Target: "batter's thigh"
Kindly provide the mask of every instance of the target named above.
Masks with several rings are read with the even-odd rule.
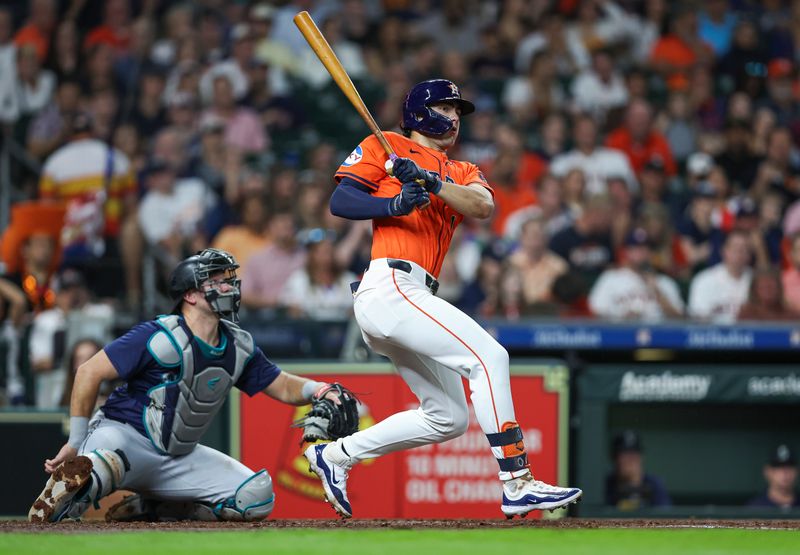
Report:
[[[225,454],[206,446],[198,445],[191,453],[177,457],[164,457],[158,471],[159,479],[147,488],[139,491],[149,497],[167,500],[185,501],[189,500],[216,503],[234,495],[238,487],[255,473],[240,462]]]

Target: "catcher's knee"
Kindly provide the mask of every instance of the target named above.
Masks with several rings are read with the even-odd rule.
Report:
[[[219,520],[236,521],[254,521],[266,519],[271,513],[274,507],[275,497],[271,476],[263,469],[246,480],[238,487],[234,495],[213,507],[213,512]]]

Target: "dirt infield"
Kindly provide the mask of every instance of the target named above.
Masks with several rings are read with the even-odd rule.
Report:
[[[218,522],[173,522],[153,523],[137,522],[127,523],[95,521],[75,522],[63,522],[55,524],[41,524],[18,520],[0,521],[0,533],[19,532],[37,533],[42,532],[71,534],[76,533],[106,533],[147,530],[158,531],[204,531],[301,528],[332,529],[470,529],[493,528],[574,529],[621,528],[642,529],[687,528],[720,528],[766,530],[800,530],[800,520],[723,520],[689,519],[594,519],[566,518],[557,520],[516,519],[512,520],[393,520],[366,519],[338,520],[270,520],[256,523]]]

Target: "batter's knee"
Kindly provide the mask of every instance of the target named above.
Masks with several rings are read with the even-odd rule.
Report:
[[[469,411],[466,403],[452,403],[447,409],[431,413],[423,411],[423,416],[431,427],[437,432],[440,441],[444,441],[458,437],[464,434],[468,428],[469,424]]]

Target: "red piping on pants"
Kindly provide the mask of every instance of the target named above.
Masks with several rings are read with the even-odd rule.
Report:
[[[472,353],[477,359],[483,368],[489,386],[490,396],[497,426],[497,430],[500,431],[500,427],[495,404],[492,387],[488,371],[486,366],[478,354],[453,332],[444,325],[411,301],[400,289],[396,281],[395,276],[396,269],[392,269],[392,279],[397,290],[406,301],[441,327],[458,341]]]

